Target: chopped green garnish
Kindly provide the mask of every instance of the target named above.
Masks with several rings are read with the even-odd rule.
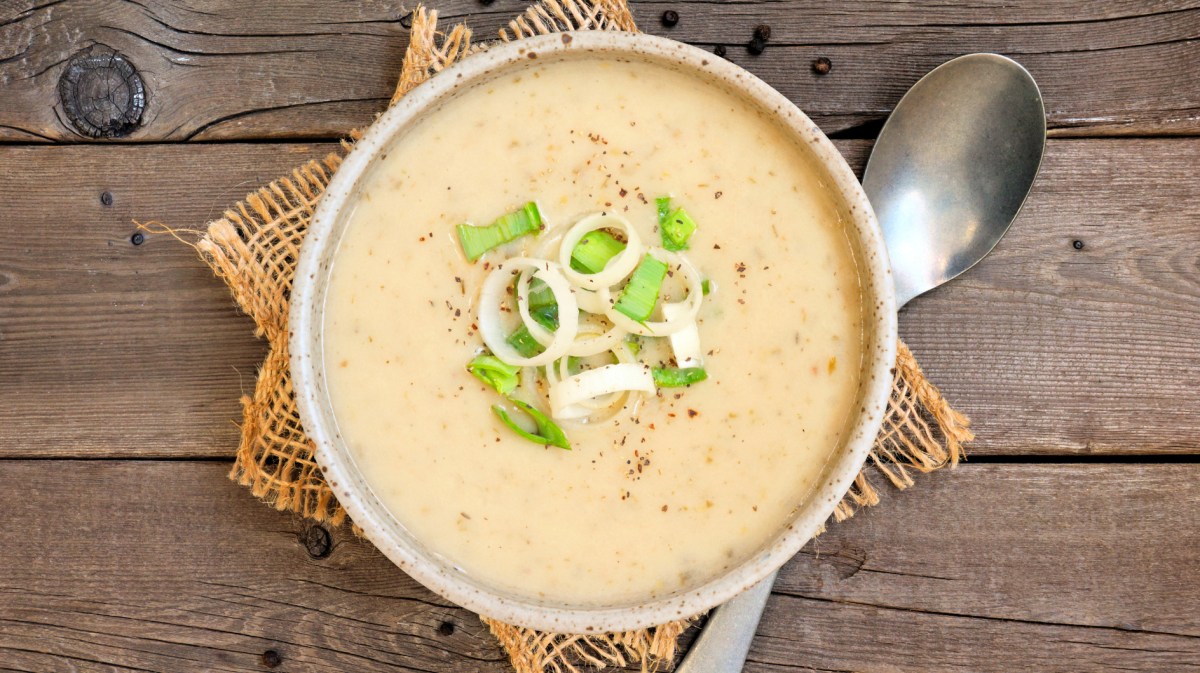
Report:
[[[534,338],[526,326],[523,325],[506,339],[507,343],[511,346],[524,358],[531,358],[542,352],[543,348],[539,342]]]
[[[707,296],[711,293],[710,279],[704,279],[701,284],[702,292],[702,296]]]
[[[647,254],[639,263],[614,306],[616,310],[640,323],[646,321],[652,313],[658,298],[661,287],[668,270],[668,265]]]
[[[697,228],[696,224],[683,208],[678,208],[667,216],[661,224],[661,232],[664,248],[673,252],[688,249],[688,240]]]
[[[658,223],[661,227],[666,221],[671,211],[671,197],[666,196],[656,198],[656,203],[658,219]]]
[[[488,226],[472,226],[468,224],[457,224],[458,237],[464,253],[470,262],[474,262],[485,253],[494,248],[512,241],[527,234],[539,231],[542,226],[542,218],[536,202],[529,202],[520,209],[502,216]]]
[[[467,366],[467,370],[476,377],[496,390],[503,395],[506,395],[516,388],[519,383],[519,376],[520,368],[505,363],[495,356],[488,354],[484,354],[475,357]]]
[[[547,306],[556,305],[556,301],[552,291],[542,280],[534,278],[530,284],[529,294],[528,292],[529,305],[531,309]]]
[[[602,230],[595,230],[584,235],[575,246],[572,252],[571,267],[579,272],[593,274],[600,273],[611,259],[620,253],[627,246],[607,232]]]
[[[570,450],[571,446],[565,434],[559,426],[539,410],[519,400],[509,398],[510,402],[530,416],[534,421],[537,427],[537,434],[531,433],[522,428],[513,421],[505,409],[500,405],[493,405],[492,410],[508,427],[521,436],[530,441],[540,444],[558,447],[563,449]]]
[[[707,379],[707,374],[705,369],[701,367],[691,367],[689,368],[653,368],[651,373],[656,385],[661,388],[670,388],[687,386]]]
[[[534,278],[530,285],[528,296],[528,305],[531,317],[535,321],[547,329],[554,330],[558,328],[558,307],[552,291],[543,281]]]
[[[637,357],[642,346],[640,338],[634,334],[628,334],[625,339],[626,343],[634,357]]]
[[[558,308],[557,304],[552,304],[547,306],[542,306],[530,309],[530,317],[539,324],[549,330],[555,330],[559,327]]]

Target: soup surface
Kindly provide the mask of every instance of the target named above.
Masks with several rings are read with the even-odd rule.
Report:
[[[543,62],[466,91],[408,130],[369,173],[334,260],[324,317],[324,353],[330,396],[340,430],[373,490],[394,515],[422,544],[489,585],[526,597],[574,605],[621,605],[695,586],[742,562],[778,534],[814,487],[831,455],[839,449],[858,396],[863,342],[860,281],[839,203],[808,156],[767,115],[723,90],[665,67],[597,59]],[[539,239],[528,235],[469,264],[454,233],[458,222],[482,224],[535,200],[550,228],[602,211],[622,214],[639,229],[644,242],[658,239],[654,197],[670,194],[699,223],[686,255],[712,285],[698,320],[709,380],[646,397],[636,415],[594,425],[562,424],[574,449],[538,446],[516,435],[490,411],[498,396],[463,367],[484,346],[474,324],[485,267],[535,248]]]

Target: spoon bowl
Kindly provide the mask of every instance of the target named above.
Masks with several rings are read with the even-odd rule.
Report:
[[[902,98],[884,126],[867,165],[862,183],[882,228],[893,267],[898,306],[968,270],[991,251],[1015,219],[1028,194],[1041,163],[1046,139],[1045,113],[1041,93],[1029,72],[1015,61],[996,54],[972,54],[951,60],[927,74]]]

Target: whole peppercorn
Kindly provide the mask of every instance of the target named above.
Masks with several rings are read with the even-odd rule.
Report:
[[[766,40],[756,36],[751,40],[747,46],[749,53],[753,55],[761,55],[765,50],[766,44]]]
[[[832,65],[831,61],[826,57],[819,57],[813,61],[812,68],[815,73],[819,75],[824,75],[830,72]]]
[[[673,27],[677,25],[679,21],[679,14],[673,10],[665,10],[661,17],[661,23],[666,27]]]
[[[714,54],[720,57],[724,58],[727,54],[727,50],[725,45],[717,45],[714,49]]]
[[[756,26],[753,34],[755,38],[759,38],[765,41],[770,39],[771,35],[771,27],[766,24],[761,24]]]

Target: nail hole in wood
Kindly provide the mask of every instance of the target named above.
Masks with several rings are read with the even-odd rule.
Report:
[[[453,622],[449,621],[443,621],[438,628],[438,632],[443,636],[450,636],[454,634],[456,628]]]
[[[279,652],[273,650],[267,650],[262,654],[261,659],[263,665],[268,668],[275,668],[282,664],[283,659]]]

